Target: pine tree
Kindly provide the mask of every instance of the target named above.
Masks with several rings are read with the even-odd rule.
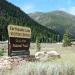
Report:
[[[64,33],[63,38],[63,47],[70,46],[72,45],[69,33]]]

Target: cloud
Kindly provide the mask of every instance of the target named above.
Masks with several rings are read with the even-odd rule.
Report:
[[[75,15],[75,6],[72,7],[67,10],[72,14]]]
[[[28,4],[23,4],[23,6],[21,6],[21,8],[24,12],[28,13],[33,11],[34,5],[30,3]]]
[[[68,12],[69,13],[73,15],[75,15],[75,6],[71,6],[73,7],[65,8],[60,8],[59,10]]]

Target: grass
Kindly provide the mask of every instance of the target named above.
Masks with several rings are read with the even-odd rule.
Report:
[[[67,62],[61,62],[55,61],[51,62],[47,61],[48,62],[23,62],[13,70],[12,71],[8,71],[8,73],[6,74],[7,71],[4,71],[4,73],[2,75],[75,75],[75,74],[74,70],[75,71],[74,67],[71,63]]]
[[[74,45],[69,47],[62,47],[62,45],[58,44],[41,44],[41,50],[47,50],[45,51],[55,50],[60,53],[61,57],[62,58],[53,60],[51,59],[47,61],[35,62],[23,62],[19,64],[21,65],[19,65],[15,68],[11,70],[0,70],[0,75],[75,75],[75,46]],[[35,44],[32,44],[30,50],[31,50],[31,54],[35,54],[36,50],[35,48]]]
[[[62,47],[62,44],[52,43],[54,44],[46,43],[42,43],[41,46],[41,52],[42,50],[45,51],[50,51],[55,50],[56,51],[61,55],[61,59],[59,60],[64,61],[62,60],[71,62],[75,64],[75,59],[74,61],[75,57],[75,45],[74,45],[67,47]],[[36,45],[33,43],[32,42],[30,50],[32,55],[34,55],[36,52]]]

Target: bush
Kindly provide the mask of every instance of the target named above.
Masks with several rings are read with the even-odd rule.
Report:
[[[41,48],[40,43],[40,37],[41,36],[37,35],[36,40],[36,51],[40,51]]]
[[[63,36],[63,46],[66,47],[67,46],[71,46],[72,45],[70,37],[71,36],[67,33],[66,32]]]
[[[3,56],[4,54],[4,50],[3,49],[1,50],[0,48],[0,56]]]

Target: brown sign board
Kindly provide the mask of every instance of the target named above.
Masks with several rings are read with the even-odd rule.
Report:
[[[29,52],[29,50],[31,37],[31,29],[27,27],[18,26],[12,25],[8,25],[8,34],[9,38],[8,47],[8,54],[9,56],[20,55],[29,55],[30,50]]]

